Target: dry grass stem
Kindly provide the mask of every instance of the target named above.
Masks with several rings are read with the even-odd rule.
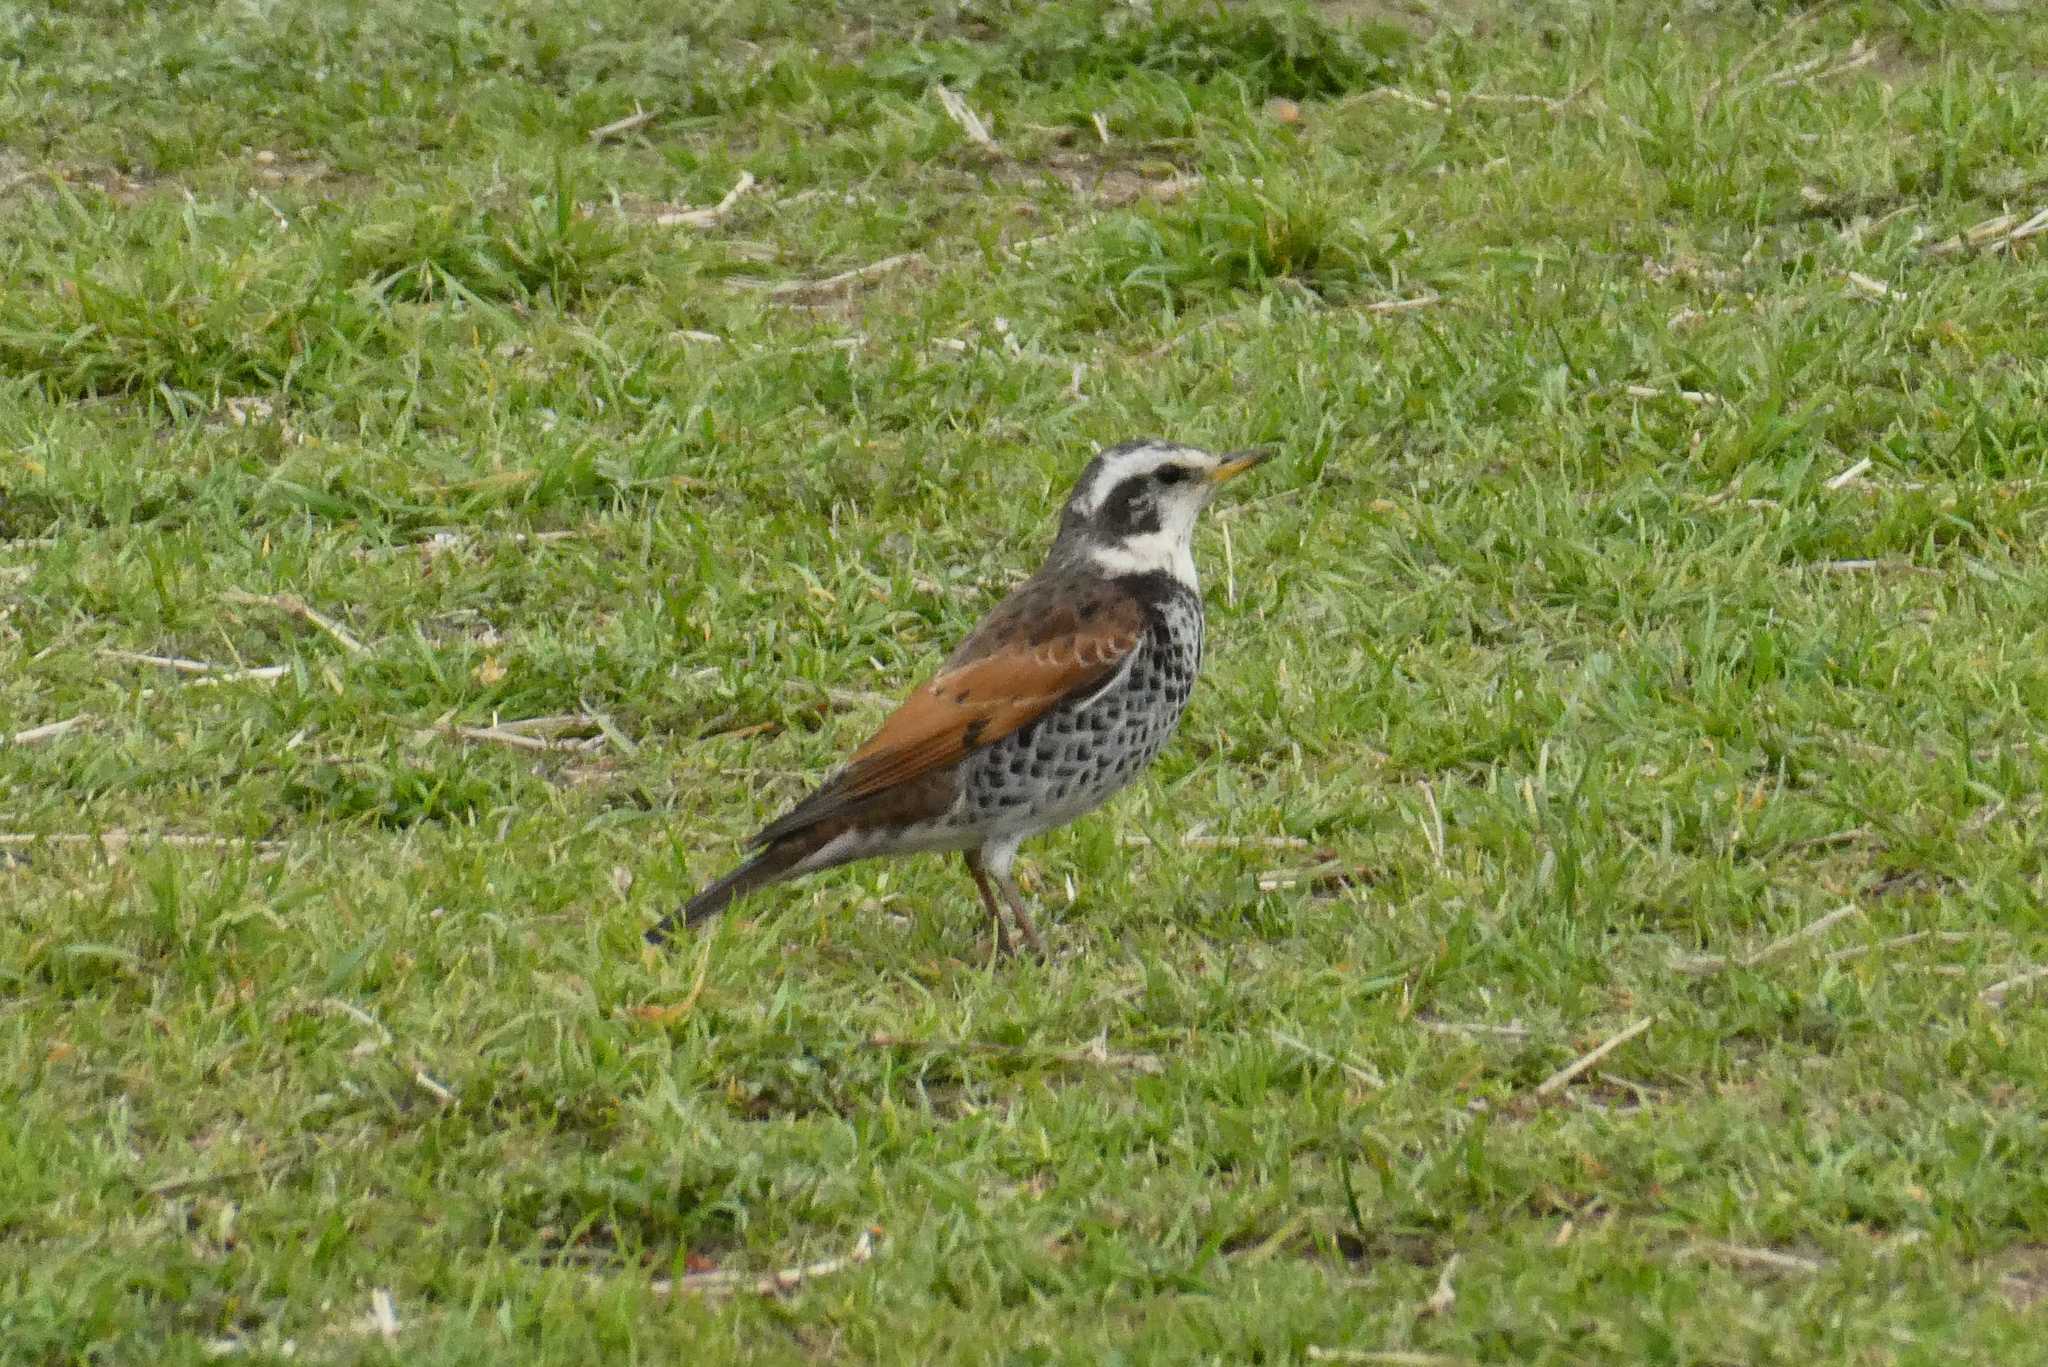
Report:
[[[589,752],[604,748],[609,739],[598,722],[591,718],[577,716],[540,718],[481,727],[447,723],[428,733],[444,735],[457,739],[498,745],[535,752]],[[562,734],[572,729],[597,730],[599,734],[571,737]]]
[[[245,682],[272,682],[284,678],[293,671],[290,665],[272,665],[203,675],[193,678],[186,686],[192,688],[221,686]],[[146,689],[140,695],[144,697],[153,696],[161,690]]]
[[[1516,1022],[1504,1024],[1446,1021],[1416,1016],[1415,1023],[1437,1033],[1472,1035],[1488,1035],[1511,1039],[1527,1039],[1532,1032],[1526,1027]]]
[[[1811,567],[1818,572],[1832,574],[1876,573],[1880,572],[1931,575],[1940,571],[1898,559],[1852,558],[1817,562]]]
[[[365,1320],[365,1330],[380,1337],[388,1344],[394,1343],[402,1330],[392,1297],[388,1290],[380,1288],[372,1291],[370,1311]]]
[[[428,1074],[425,1070],[416,1066],[413,1070],[412,1077],[414,1082],[434,1097],[444,1106],[454,1106],[458,1098],[451,1090]]]
[[[1441,1271],[1435,1289],[1418,1308],[1418,1314],[1425,1317],[1441,1316],[1451,1310],[1458,1298],[1452,1281],[1461,1256],[1454,1253],[1447,1261]]]
[[[1165,1071],[1165,1062],[1159,1055],[1136,1052],[1111,1052],[1104,1035],[1079,1048],[1051,1049],[983,1041],[945,1041],[878,1033],[869,1036],[866,1042],[872,1048],[905,1049],[936,1053],[957,1053],[1012,1057],[1069,1065],[1088,1065],[1128,1071],[1157,1076]]]
[[[1765,78],[1760,84],[1767,87],[1779,87],[1828,79],[1874,62],[1878,56],[1878,51],[1859,36],[1837,60],[1831,53],[1796,63]]]
[[[1715,1241],[1703,1241],[1689,1245],[1683,1250],[1684,1254],[1748,1267],[1788,1273],[1815,1274],[1825,1270],[1826,1264],[1820,1260],[1770,1249],[1744,1246]]]
[[[821,279],[787,281],[771,286],[768,290],[769,297],[782,298],[828,296],[925,260],[925,253],[910,252],[889,257]]]
[[[132,844],[140,843],[175,848],[198,848],[232,850],[247,849],[260,855],[273,856],[285,849],[282,842],[172,833],[134,832],[116,828],[96,833],[53,832],[49,833],[0,832],[0,848],[32,847],[39,844],[60,845],[100,845],[110,856],[117,855]]]
[[[1752,953],[1740,956],[1704,956],[1687,958],[1674,963],[1673,967],[1679,972],[1694,975],[1707,975],[1721,972],[1733,967],[1748,968],[1757,967],[1823,935],[1842,921],[1860,914],[1861,908],[1852,903],[1835,909],[1796,931],[1781,937]]]
[[[1734,82],[1749,65],[1766,51],[1784,44],[1798,31],[1833,9],[1840,0],[1822,0],[1799,14],[1761,41],[1751,47],[1724,73],[1708,84],[1700,96],[1695,109],[1695,122],[1702,122],[1720,94]]]
[[[1439,88],[1434,92],[1438,107],[1446,111],[1459,105],[1496,105],[1555,113],[1561,112],[1577,101],[1595,82],[1589,78],[1564,96],[1555,97],[1524,93],[1491,93],[1453,92],[1445,88]]]
[[[1431,783],[1427,780],[1418,780],[1418,786],[1422,793],[1428,810],[1429,821],[1422,828],[1434,861],[1440,869],[1446,863],[1446,845],[1444,821]]]
[[[1986,988],[1979,995],[1980,1002],[1993,1009],[2001,1008],[2010,994],[2014,991],[2048,979],[2048,967],[2035,967],[1997,982]]]
[[[231,590],[222,595],[227,602],[252,606],[266,606],[305,621],[325,633],[350,654],[365,654],[366,647],[332,619],[319,612],[297,596],[289,593],[264,595]]]
[[[942,84],[934,84],[932,92],[951,121],[955,123],[970,140],[991,154],[1001,155],[1001,150],[996,143],[987,125],[959,94]]]
[[[1171,842],[1184,848],[1212,850],[1219,849],[1305,849],[1311,847],[1311,842],[1303,838],[1290,836],[1217,836],[1192,831]],[[1140,834],[1125,834],[1119,837],[1119,844],[1126,848],[1148,848],[1157,843],[1152,837]]]
[[[590,142],[597,144],[643,127],[658,116],[657,111],[643,109],[636,103],[634,113],[592,129],[589,135]]]
[[[1845,470],[1824,482],[1824,487],[1831,491],[1838,491],[1847,486],[1857,483],[1865,473],[1873,467],[1873,460],[1867,457],[1861,459]]]
[[[1142,364],[1160,359],[1186,342],[1213,329],[1242,327],[1241,321],[1235,318],[1223,317],[1208,320],[1192,327],[1141,353],[1137,359]]]
[[[1384,315],[1408,312],[1426,308],[1441,302],[1442,296],[1433,290],[1420,295],[1411,297],[1380,301],[1364,305],[1360,311],[1373,315]]]
[[[1971,937],[1960,932],[1918,931],[1833,951],[1824,957],[1828,963],[1840,963],[1872,953],[1882,954],[1917,943],[1930,940],[1942,944],[1966,943]]]
[[[742,172],[735,184],[716,205],[701,208],[665,211],[655,216],[654,223],[662,227],[688,227],[698,229],[708,229],[719,225],[743,197],[753,190],[758,182],[751,172]]]
[[[1537,1097],[1548,1097],[1562,1090],[1582,1074],[1599,1063],[1622,1046],[1647,1031],[1654,1022],[1655,1016],[1641,1018],[1539,1083],[1534,1092]]]
[[[206,675],[224,672],[226,667],[192,658],[163,656],[115,649],[101,649],[95,653],[101,658],[129,663],[144,664],[169,669],[183,673]]]
[[[1702,391],[1679,389],[1664,390],[1636,384],[1625,385],[1625,393],[1634,398],[1643,399],[1675,398],[1696,406],[1725,402],[1720,396]]]
[[[0,734],[0,745],[25,746],[56,738],[88,725],[92,719],[90,714],[82,714],[59,721],[45,724],[8,735]]]
[[[1844,277],[1855,292],[1880,300],[1904,300],[1910,298],[1908,294],[1884,281],[1861,272],[1850,270],[1844,272]]]
[[[767,1296],[787,1293],[810,1281],[839,1273],[867,1262],[872,1259],[878,1227],[863,1231],[855,1245],[847,1254],[809,1264],[790,1267],[765,1275],[750,1274],[724,1270],[691,1273],[679,1278],[657,1280],[649,1288],[656,1295],[726,1295],[748,1293]],[[606,1279],[593,1277],[592,1284],[606,1285]]]
[[[1390,86],[1382,86],[1355,96],[1349,97],[1340,103],[1339,107],[1366,98],[1388,99],[1435,113],[1447,112],[1448,105]]]
[[[1275,1042],[1317,1062],[1340,1069],[1354,1081],[1372,1090],[1384,1090],[1385,1082],[1376,1072],[1362,1065],[1335,1056],[1317,1048],[1277,1028],[1270,1028],[1268,1034]]]
[[[1929,254],[1940,255],[1975,249],[1987,250],[2012,246],[2048,231],[2048,207],[2044,207],[2023,221],[2017,213],[2003,213],[1979,222],[1961,233],[1927,245],[1922,249]]]

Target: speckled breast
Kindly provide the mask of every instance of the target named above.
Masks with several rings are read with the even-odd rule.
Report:
[[[961,799],[955,818],[979,830],[1027,834],[1061,824],[1093,808],[1133,780],[1171,738],[1189,699],[1203,653],[1203,614],[1199,595],[1176,584],[1145,602],[1147,628],[1127,667],[1099,692],[1056,707],[1037,721],[976,754],[963,766]]]

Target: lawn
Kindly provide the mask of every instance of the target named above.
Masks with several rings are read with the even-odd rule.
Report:
[[[2048,24],[2008,3],[1343,3],[1312,9],[1066,0],[71,2],[0,13],[0,1356],[25,1362],[725,1362],[2028,1363],[2048,1349],[2048,217]],[[758,895],[663,955],[639,938],[855,743],[1044,550],[1059,499],[1095,447],[1143,434],[1282,454],[1227,493],[1197,542],[1210,606],[1210,657],[1182,734],[1142,784],[1024,854],[1052,957],[991,962],[988,929],[957,859],[859,866]]]

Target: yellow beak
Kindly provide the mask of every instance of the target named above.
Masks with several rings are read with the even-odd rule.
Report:
[[[1256,448],[1228,453],[1223,463],[1208,475],[1210,483],[1219,485],[1232,479],[1270,458],[1275,452],[1270,448]]]

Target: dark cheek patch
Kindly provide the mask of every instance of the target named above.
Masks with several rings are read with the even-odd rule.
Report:
[[[1147,490],[1136,480],[1127,482],[1113,492],[1102,513],[1101,522],[1104,531],[1118,539],[1157,532],[1161,525],[1157,506]]]

